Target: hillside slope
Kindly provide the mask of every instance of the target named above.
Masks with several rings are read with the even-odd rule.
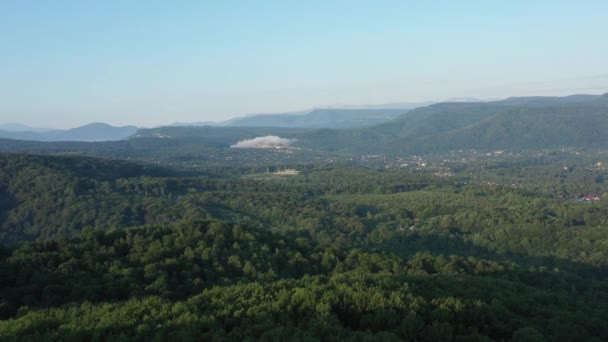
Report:
[[[608,96],[577,95],[563,98],[513,98],[501,101],[478,103],[441,103],[413,110],[407,114],[390,122],[367,128],[348,130],[322,130],[311,133],[300,139],[299,146],[317,149],[350,153],[416,153],[441,152],[466,148],[483,150],[496,149],[534,149],[568,147],[608,147],[608,141],[603,133],[608,127]]]
[[[128,187],[146,188],[143,179],[148,177],[171,176],[171,171],[148,165],[143,165],[121,161],[109,161],[89,158],[0,154],[0,241],[16,241],[47,237],[69,236],[86,227],[113,226],[121,226],[145,223],[144,212],[138,212],[144,196],[138,195],[136,190]]]

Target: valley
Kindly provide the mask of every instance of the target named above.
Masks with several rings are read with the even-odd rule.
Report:
[[[309,132],[268,128],[229,129],[176,127],[166,130],[168,138],[144,137],[159,131],[139,131],[140,137],[117,142],[85,143],[81,142],[47,143],[11,141],[1,147],[12,152],[0,154],[0,226],[2,287],[0,293],[0,337],[92,339],[119,336],[126,338],[242,339],[254,336],[261,339],[322,336],[338,339],[440,339],[481,337],[499,340],[520,336],[572,337],[608,337],[608,252],[606,240],[608,188],[605,150],[576,147],[558,149],[500,150],[475,149],[401,156],[388,153],[355,155],[296,147],[236,149],[229,146],[235,141],[271,133],[300,140]],[[289,177],[273,174],[288,169],[298,171]],[[587,202],[576,200],[590,194],[598,198]]]

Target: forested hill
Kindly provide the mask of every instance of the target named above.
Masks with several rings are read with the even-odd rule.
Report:
[[[151,166],[122,161],[112,161],[79,157],[56,157],[10,154],[0,154],[0,241],[16,241],[46,237],[70,236],[87,227],[135,224],[142,221],[137,219],[137,212],[131,213],[128,209],[136,208],[138,204],[133,202],[129,187],[145,187],[145,179],[152,177],[167,177],[173,175],[173,171]],[[128,181],[135,178],[140,181]]]
[[[241,225],[208,221],[104,231],[87,230],[74,239],[58,241],[40,240],[4,252],[0,261],[2,273],[0,296],[0,338],[8,340],[114,340],[247,340],[251,339],[272,340],[411,340],[434,341],[467,340],[491,341],[600,340],[608,336],[606,307],[607,283],[593,278],[582,267],[576,274],[559,270],[530,268],[473,257],[446,256],[421,253],[405,258],[379,251],[323,248],[306,238],[260,231]]]
[[[239,140],[266,135],[274,135],[296,139],[294,146],[319,151],[326,151],[348,154],[422,154],[432,152],[443,152],[462,149],[492,150],[496,149],[513,150],[571,147],[588,148],[608,146],[608,137],[602,133],[608,129],[608,95],[575,95],[566,97],[523,97],[491,102],[440,103],[412,110],[388,122],[372,127],[344,129],[300,129],[272,127],[164,127],[148,130],[140,130],[135,137],[156,137],[174,139],[197,139],[201,144],[219,147],[227,147]]]
[[[129,178],[141,176],[158,177],[166,177],[174,175],[174,171],[148,164],[138,163],[116,160],[110,160],[82,157],[60,156],[44,156],[25,154],[0,154],[0,171],[3,177],[16,177],[32,168],[43,168],[51,172],[57,172],[72,177],[84,177],[102,180],[111,180],[121,178]]]
[[[608,147],[608,137],[603,133],[608,127],[608,96],[575,95],[568,97],[547,97],[513,98],[501,101],[477,103],[441,103],[413,110],[393,121],[369,128],[353,130],[324,130],[311,133],[300,140],[300,146],[351,153],[388,153],[403,154],[441,152],[462,149],[476,149],[480,150],[499,149],[512,150],[569,147]]]

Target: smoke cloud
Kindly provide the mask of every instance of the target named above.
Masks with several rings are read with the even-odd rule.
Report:
[[[233,148],[272,148],[285,147],[289,146],[297,140],[284,138],[277,136],[268,135],[270,136],[258,137],[251,139],[243,140],[231,146]]]

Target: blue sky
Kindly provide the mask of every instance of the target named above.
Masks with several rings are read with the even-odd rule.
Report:
[[[245,114],[300,110],[314,107],[426,101],[462,97],[496,98],[517,95],[555,95],[608,92],[608,46],[606,42],[608,1],[295,1],[75,1],[47,0],[33,1],[5,0],[0,2],[0,122],[20,122],[36,126],[60,128],[101,121],[117,125],[131,124],[149,126],[181,121],[220,120]]]

